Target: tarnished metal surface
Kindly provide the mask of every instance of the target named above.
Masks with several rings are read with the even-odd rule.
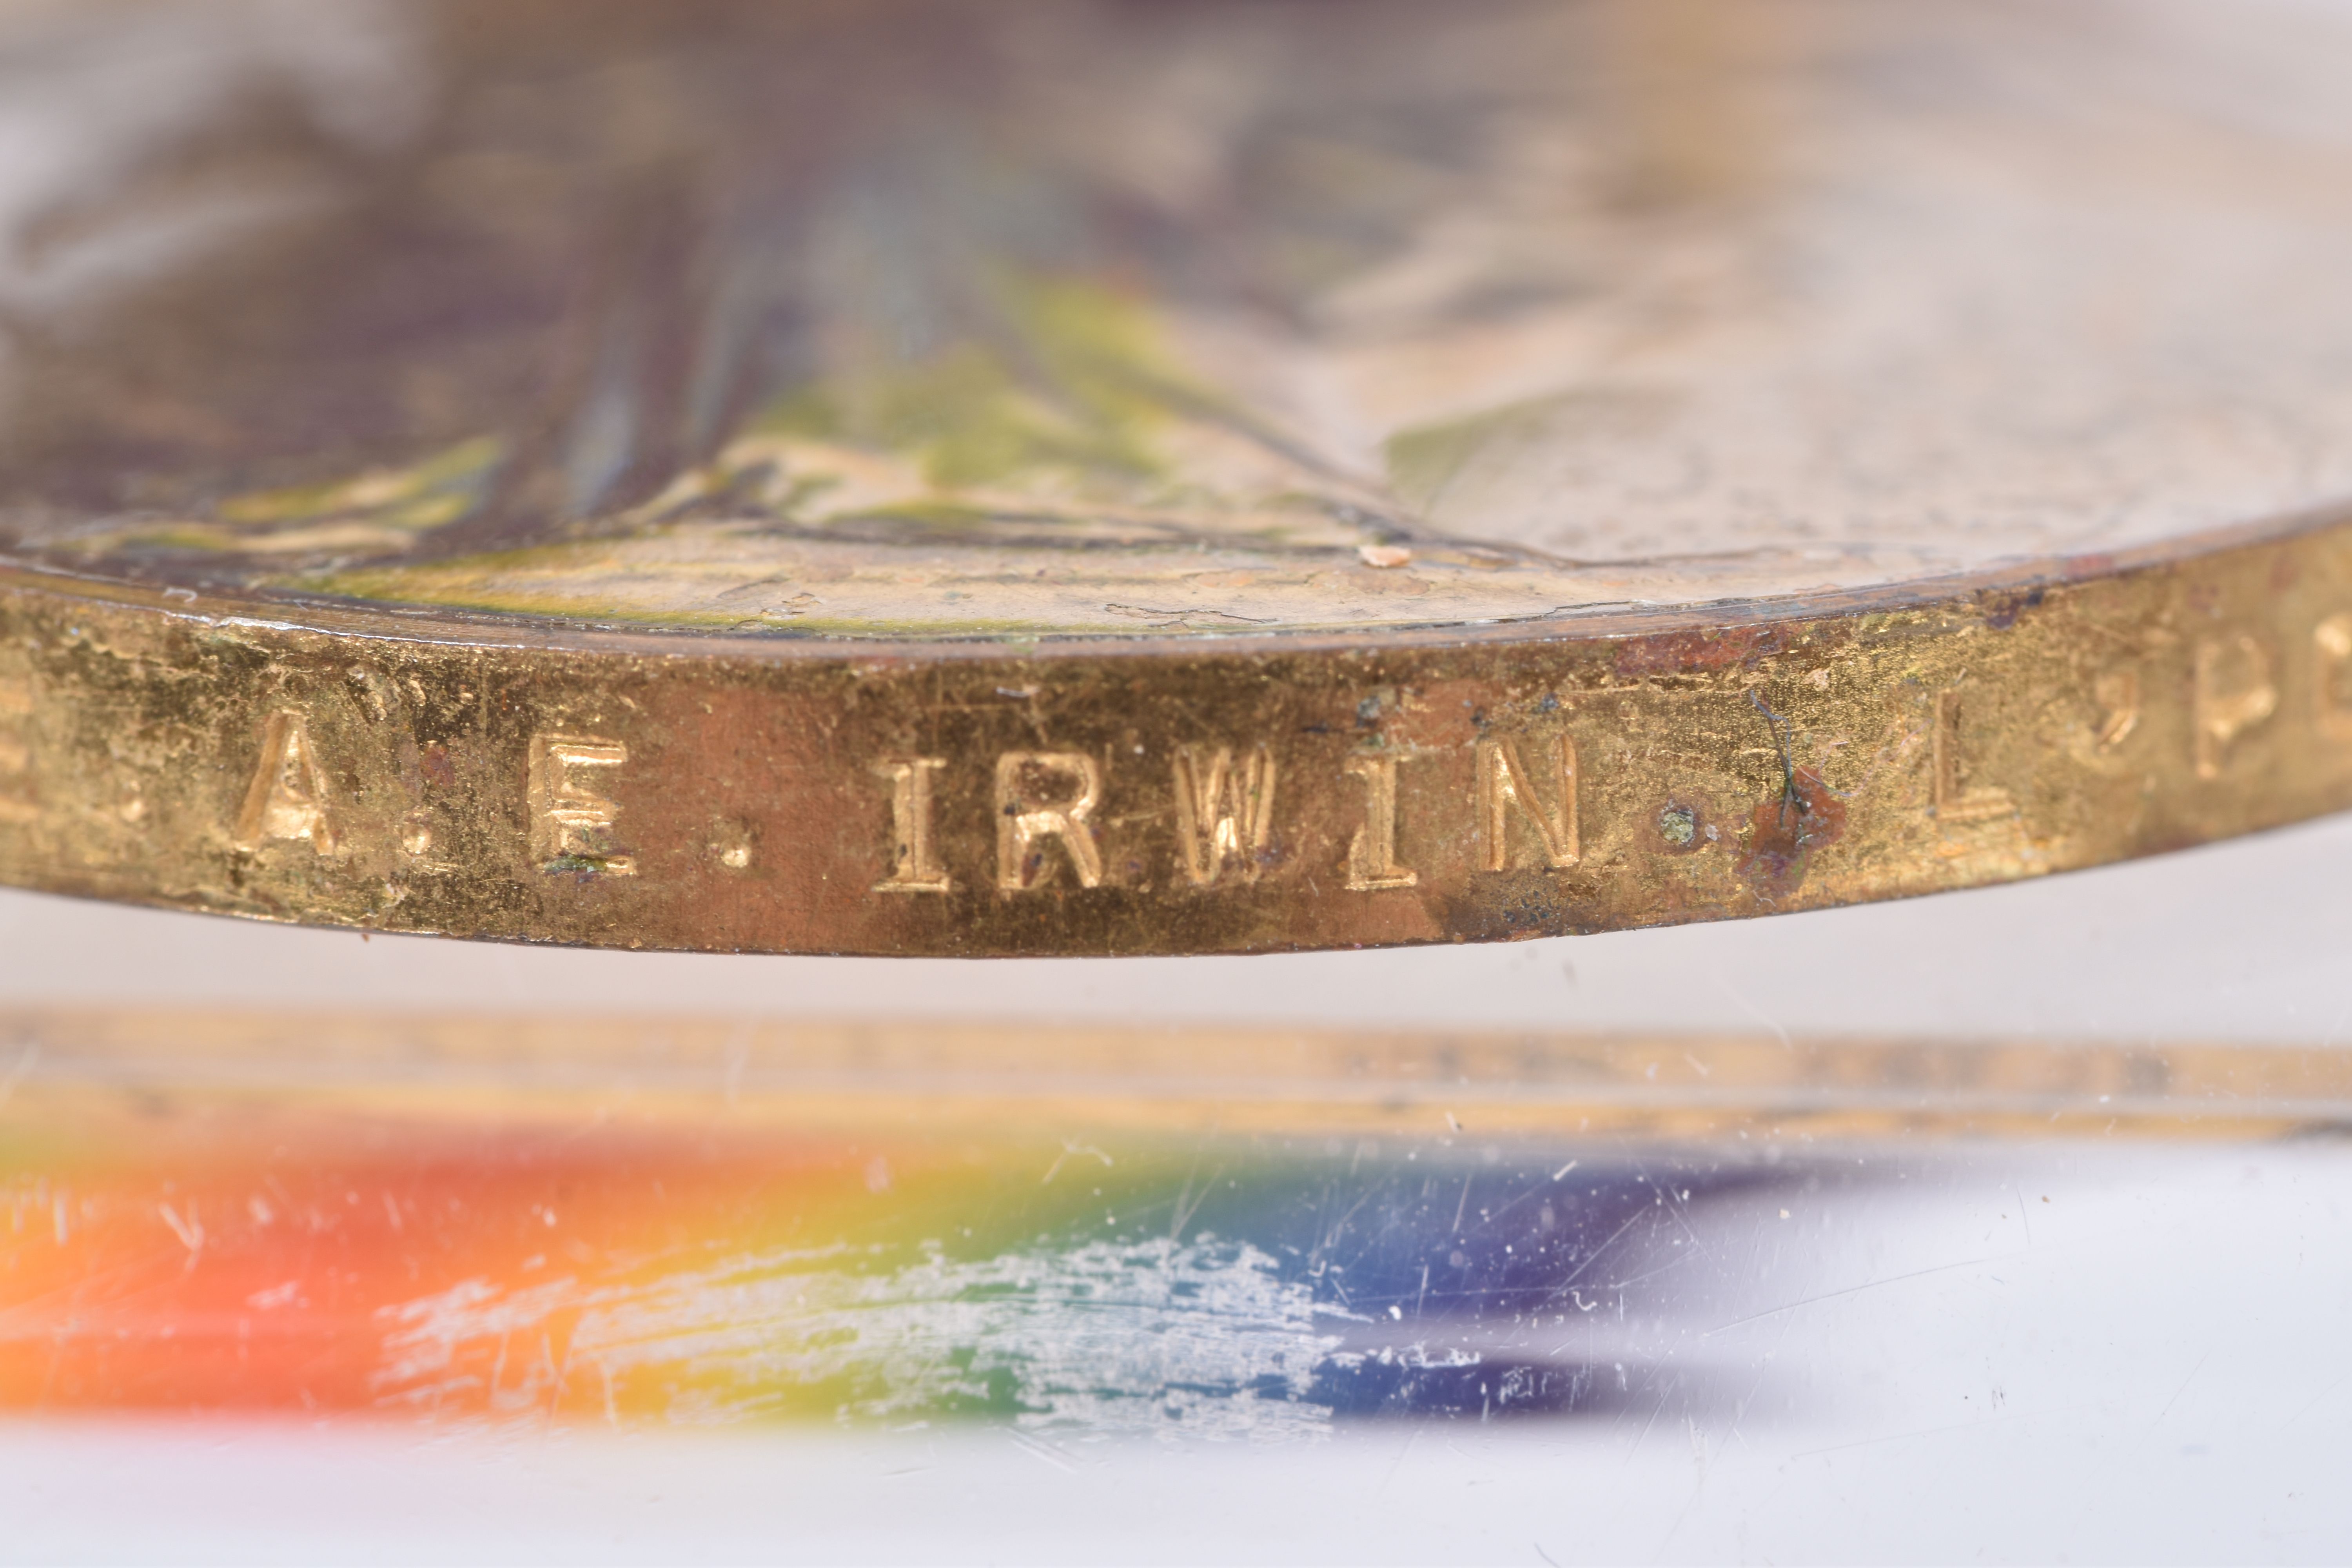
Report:
[[[0,603],[9,773],[0,865],[18,883],[193,908],[399,930],[647,947],[931,953],[1177,952],[1497,939],[1789,910],[1950,889],[2087,865],[2274,825],[2352,801],[2352,531],[2330,528],[2082,581],[2022,582],[1930,601],[1776,618],[1630,618],[1569,637],[1423,635],[1361,644],[1240,638],[1158,651],[853,647],[508,629],[373,613],[269,621],[153,595],[68,594],[21,578]]]
[[[1185,952],[1491,939],[1796,909],[2020,878],[2238,833],[2352,804],[2352,124],[2336,89],[2352,41],[2326,13],[2263,8],[2256,28],[2184,7],[1599,0],[1482,6],[1240,5],[327,5],[284,13],[215,0],[0,13],[0,875],[25,885],[273,918],[616,946],[919,953]]]

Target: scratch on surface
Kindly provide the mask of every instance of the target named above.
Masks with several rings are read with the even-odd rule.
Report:
[[[457,1405],[510,1418],[550,1411],[564,1395],[550,1333],[565,1333],[562,1363],[593,1362],[604,1385],[568,1404],[614,1420],[634,1403],[675,1422],[723,1422],[765,1416],[817,1402],[842,1419],[902,1418],[944,1408],[998,1412],[1024,1429],[1181,1429],[1204,1436],[1318,1435],[1329,1428],[1331,1410],[1306,1400],[1315,1368],[1340,1342],[1318,1327],[1312,1288],[1284,1277],[1275,1258],[1246,1244],[1202,1237],[1186,1245],[1158,1237],[954,1259],[931,1247],[891,1268],[874,1249],[775,1250],[718,1259],[707,1268],[601,1285],[565,1279],[511,1291],[479,1279],[383,1311],[383,1356],[373,1381],[381,1405]]]
[[[1173,1205],[1169,1240],[1172,1243],[1181,1243],[1184,1230],[1213,1191],[1218,1178],[1222,1176],[1226,1167],[1222,1163],[1213,1171],[1208,1183],[1202,1186],[1198,1196],[1193,1196],[1193,1182],[1197,1173],[1198,1156],[1188,1172],[1184,1185]]]
[[[1423,1429],[1416,1424],[1411,1430],[1383,1480],[1383,1491],[1393,1483],[1396,1474],[1402,1465]]]
[[[2302,1406],[2282,1425],[2282,1428],[2299,1420],[2345,1384],[2347,1380],[2352,1380],[2352,1371],[2348,1371],[2334,1379]]]
[[[1549,1293],[1546,1300],[1556,1302],[1561,1295],[1570,1293],[1571,1286],[1596,1262],[1648,1211],[1638,1210],[1632,1215],[1597,1248],[1581,1261]]]
[[[1791,1460],[1865,1447],[1922,1436],[1937,1435],[1987,1426],[2068,1413],[2079,1406],[2070,1406],[2058,1409],[2032,1412],[2014,1412],[2002,1415],[1979,1416],[1969,1420],[1880,1436],[1796,1452],[1788,1457]]]
[[[2214,1352],[2210,1347],[2208,1352],[2202,1356],[2150,1423],[2149,1428],[2151,1432],[2160,1424],[2186,1389],[2195,1379]]]
[[[1682,1210],[1683,1195],[1677,1194],[1669,1186],[1662,1186],[1654,1179],[1645,1174],[1642,1178],[1658,1196],[1662,1205],[1665,1207],[1695,1247],[1702,1251],[1708,1250],[1696,1231],[1690,1226]]]
[[[1700,1255],[1695,1250],[1676,1253],[1665,1262],[1638,1274],[1612,1281],[1600,1289],[1606,1291],[1619,1291],[1647,1281],[1692,1260]]]
[[[1723,994],[1774,1035],[1784,1048],[1794,1050],[1793,1040],[1786,1028],[1765,1013],[1748,998],[1717,975],[1710,975],[1709,979]]]
[[[1077,1468],[1067,1452],[1058,1446],[1033,1434],[1015,1430],[1009,1435],[1013,1446],[1066,1474],[1077,1474]]]
[[[1056,1156],[1041,1181],[1041,1185],[1050,1184],[1069,1159],[1080,1156],[1091,1156],[1100,1161],[1105,1167],[1115,1166],[1115,1160],[1106,1152],[1097,1148],[1072,1141],[1065,1141],[1062,1152]]]
[[[1732,1320],[1703,1331],[1698,1337],[1705,1339],[1737,1327],[1795,1310],[1811,1305],[1892,1284],[1960,1268],[1985,1265],[2013,1255],[2000,1256],[1969,1259],[1914,1271],[1831,1291]]]
[[[158,1205],[159,1215],[191,1255],[200,1252],[205,1241],[205,1232],[192,1205],[187,1217],[184,1219],[169,1203]]]

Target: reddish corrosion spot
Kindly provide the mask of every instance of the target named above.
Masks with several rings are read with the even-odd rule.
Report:
[[[1615,662],[1616,674],[1626,679],[1655,674],[1718,669],[1734,665],[1743,665],[1781,650],[1785,641],[1785,628],[1773,625],[1672,633],[1628,641],[1618,647]]]
[[[1750,839],[1737,870],[1763,894],[1780,895],[1794,890],[1803,880],[1810,853],[1836,842],[1845,828],[1846,808],[1814,768],[1799,766],[1790,773],[1787,785],[1757,806],[1752,816]]]
[[[2046,596],[2046,589],[2035,586],[2032,590],[1987,595],[1983,600],[1986,624],[1994,630],[2006,630],[2012,627],[2023,611],[2040,607]]]

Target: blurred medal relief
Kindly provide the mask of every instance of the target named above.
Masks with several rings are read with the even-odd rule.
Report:
[[[2243,1513],[2315,1496],[2352,1408],[2303,1362],[2350,1303],[2352,1064],[2326,1043],[1910,1029],[1722,1029],[1398,1024],[1083,1023],[1057,958],[1169,958],[1518,941],[1815,910],[2032,879],[2299,823],[2352,805],[2352,18],[2333,4],[1962,0],[0,0],[0,884],[288,925],[683,953],[1003,959],[1036,980],[1027,1022],[908,1001],[949,966],[867,967],[856,1016],[814,1016],[787,958],[579,955],[584,963],[772,964],[771,1013],[729,1019],[682,983],[654,1014],[563,990],[231,1009],[55,1003],[37,974],[0,984],[0,1472],[43,1476],[35,1420],[221,1415],[443,1438],[782,1426],[883,1446],[982,1431],[1071,1475],[1139,1438],[1303,1446],[1533,1417],[1618,1457],[1628,1500],[1741,1461],[1799,1490],[1819,1457],[1998,1420],[2105,1441],[2146,1494],[2225,1368]],[[2057,1446],[2000,1482],[2023,1521],[2073,1510]],[[1877,1450],[1820,1467],[1857,1498],[1934,1492]],[[2244,911],[2185,900],[2176,984]],[[257,962],[299,968],[325,934],[242,930]],[[1816,989],[1857,988],[1868,959],[1820,943]],[[1952,950],[1947,989],[2001,986],[2000,964]],[[1664,1555],[1639,1534],[1590,1537],[1591,1555]],[[1730,985],[1695,957],[1653,989]]]

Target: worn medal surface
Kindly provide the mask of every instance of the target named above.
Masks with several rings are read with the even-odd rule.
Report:
[[[0,872],[25,886],[270,918],[613,946],[954,954],[1221,952],[1504,938],[1782,910],[1976,885],[2169,848],[2352,805],[2352,115],[2336,89],[2352,42],[2326,13],[2101,5],[1564,4],[1328,5],[312,5],[299,11],[221,5],[27,7],[0,23],[0,136],[27,152],[0,180]]]

